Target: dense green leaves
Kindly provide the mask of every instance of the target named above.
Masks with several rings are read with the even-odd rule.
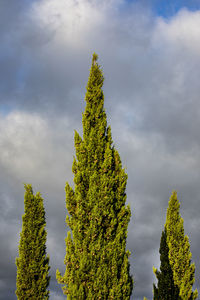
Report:
[[[130,254],[126,249],[126,245],[127,229],[131,214],[130,208],[125,206],[126,198],[125,192],[127,179],[127,175],[122,167],[121,161],[118,153],[112,144],[111,129],[107,125],[106,114],[104,108],[104,97],[102,89],[103,83],[103,77],[102,72],[97,62],[97,55],[94,54],[85,98],[86,102],[86,107],[82,117],[83,129],[83,140],[76,131],[75,138],[76,157],[73,163],[74,182],[75,186],[74,191],[67,182],[66,187],[66,207],[71,217],[67,217],[67,223],[71,229],[72,235],[69,231],[66,240],[66,256],[65,258],[66,270],[63,276],[57,270],[57,276],[58,282],[64,284],[63,291],[68,299],[130,299],[133,282],[129,272],[129,263],[128,258]]]
[[[16,260],[17,270],[17,279],[16,286],[17,284],[16,294],[18,299],[22,300],[30,299],[41,300],[49,298],[49,292],[47,289],[49,282],[50,278],[48,274],[49,272],[49,259],[46,254],[46,240],[47,234],[45,228],[46,223],[45,220],[45,213],[42,199],[40,193],[35,194],[34,196],[31,185],[25,185],[25,200],[24,198],[25,213],[22,218],[22,231],[20,235],[19,256]]]
[[[179,287],[180,291],[180,295],[181,299],[185,300],[192,299],[196,299],[198,295],[197,290],[194,292],[192,292],[192,289],[195,279],[194,275],[195,271],[195,267],[194,263],[191,263],[191,259],[192,255],[190,251],[190,246],[188,236],[184,235],[184,231],[183,220],[179,213],[180,204],[177,198],[177,193],[173,192],[171,197],[169,201],[169,204],[167,212],[166,225],[165,225],[167,232],[167,242],[169,249],[169,261],[172,268],[174,281],[177,286]]]
[[[177,193],[173,192],[171,197],[169,201],[169,205],[167,210],[167,214],[165,228],[162,234],[160,246],[160,261],[161,259],[160,271],[153,269],[158,281],[158,285],[157,288],[154,284],[154,300],[160,299],[189,300],[193,300],[197,298],[198,294],[196,289],[193,293],[192,288],[195,280],[194,275],[195,271],[195,267],[194,263],[191,263],[191,259],[192,255],[190,251],[190,246],[188,237],[184,235],[184,231],[183,220],[179,213],[180,204],[177,198]]]

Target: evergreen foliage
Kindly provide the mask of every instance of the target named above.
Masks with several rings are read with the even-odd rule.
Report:
[[[36,300],[40,300],[49,299],[49,292],[47,289],[49,282],[50,278],[48,274],[49,272],[49,259],[46,255],[46,242],[47,234],[45,228],[46,223],[45,220],[45,212],[42,199],[40,193],[34,194],[31,185],[25,185],[25,196],[24,200],[25,212],[22,218],[22,231],[20,235],[19,252],[19,256],[16,260],[17,270],[16,294],[18,299],[22,300],[31,299]]]
[[[169,249],[167,243],[167,236],[166,227],[162,233],[159,252],[160,254],[160,263],[161,261],[160,267],[160,271],[156,270],[158,269],[153,268],[155,274],[158,281],[157,288],[155,284],[153,285],[153,289],[154,295],[153,299],[156,300],[162,299],[163,300],[182,300],[179,296],[179,289],[174,283],[172,268],[171,268],[168,255],[169,255]]]
[[[66,187],[66,206],[70,215],[66,220],[68,225],[71,229],[72,235],[69,231],[66,240],[66,255],[65,259],[66,269],[63,277],[57,270],[57,278],[59,283],[64,284],[63,291],[68,300],[73,299],[85,300],[86,299],[129,299],[132,291],[133,281],[129,273],[129,262],[128,258],[131,252],[126,251],[126,245],[127,229],[131,214],[130,207],[125,207],[126,195],[125,191],[127,179],[127,175],[122,167],[120,156],[112,144],[111,129],[107,125],[106,114],[104,108],[104,97],[102,89],[104,77],[101,70],[97,62],[97,55],[94,53],[87,87],[86,98],[86,107],[82,118],[83,128],[83,140],[76,131],[75,134],[75,141],[76,157],[74,160],[72,169],[74,174],[75,189],[73,190],[67,182]]]
[[[183,220],[180,216],[179,212],[180,204],[177,198],[177,193],[173,192],[171,197],[169,201],[169,205],[167,211],[166,225],[167,237],[167,242],[169,249],[169,261],[172,268],[174,281],[177,286],[178,286],[180,290],[180,294],[181,299],[185,300],[192,299],[197,299],[198,295],[197,289],[192,293],[192,289],[195,279],[194,275],[195,271],[195,267],[194,263],[191,263],[191,259],[192,255],[190,251],[190,246],[188,236],[184,235],[184,231]]]

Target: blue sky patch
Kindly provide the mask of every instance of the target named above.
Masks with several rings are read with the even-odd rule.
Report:
[[[168,17],[170,17],[174,15],[180,10],[184,8],[189,9],[187,10],[193,11],[200,10],[200,0],[189,0],[191,1],[185,0],[146,0],[142,1],[136,0],[125,0],[129,3],[135,3],[143,5],[141,6],[146,6],[148,9],[151,8],[153,12],[154,13],[159,16]]]

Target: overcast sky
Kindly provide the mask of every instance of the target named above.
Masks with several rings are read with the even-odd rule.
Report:
[[[73,0],[0,0],[0,162],[0,300],[16,300],[15,291],[16,272],[15,259],[18,253],[19,234],[21,230],[24,207],[24,192],[23,183],[31,183],[35,192],[40,191],[43,195],[46,212],[48,237],[47,248],[50,257],[51,271],[50,300],[65,300],[61,288],[56,282],[55,272],[58,267],[64,273],[65,239],[67,231],[65,223],[66,212],[65,205],[65,181],[73,182],[71,169],[74,153],[74,129],[82,133],[81,119],[85,104],[84,97],[93,51],[99,55],[99,63],[103,68],[105,79],[104,87],[105,101],[108,122],[111,126],[114,143],[121,156],[122,162],[128,173],[127,202],[131,204],[132,216],[128,231],[128,248],[131,252],[131,269],[135,283],[133,299],[142,300],[144,296],[152,300],[152,284],[156,281],[151,267],[160,267],[159,249],[161,233],[164,225],[169,198],[173,189],[177,190],[181,206],[180,212],[184,219],[185,232],[189,235],[192,257],[196,267],[196,286],[200,291],[200,241],[199,237],[200,219],[200,133],[200,0],[178,1]]]

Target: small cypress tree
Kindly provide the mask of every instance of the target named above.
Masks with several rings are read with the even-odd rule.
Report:
[[[173,274],[172,269],[169,262],[169,256],[168,258],[169,253],[169,249],[167,243],[167,236],[166,227],[162,233],[159,252],[160,254],[160,260],[161,262],[160,267],[160,271],[159,271],[155,268],[153,268],[155,274],[158,281],[157,288],[155,284],[153,286],[154,297],[152,298],[155,300],[161,300],[159,299],[166,300],[177,300],[181,299],[179,296],[179,289],[174,283]]]
[[[25,185],[25,197],[24,199],[25,213],[22,218],[22,231],[20,235],[19,252],[19,256],[16,260],[17,269],[16,294],[18,299],[23,300],[31,299],[40,300],[49,299],[49,292],[47,289],[49,282],[50,278],[48,274],[50,269],[49,264],[49,258],[46,254],[46,240],[47,234],[45,228],[46,223],[45,220],[45,212],[42,199],[40,193],[37,193],[34,197],[33,191],[31,185]]]
[[[198,295],[197,289],[192,293],[192,289],[195,279],[194,275],[195,271],[195,267],[194,263],[191,263],[191,259],[192,255],[190,251],[190,247],[189,240],[188,236],[184,235],[184,231],[183,220],[179,213],[180,204],[177,198],[177,193],[174,191],[171,196],[169,201],[169,205],[167,211],[166,223],[167,237],[167,242],[169,249],[169,261],[172,268],[174,281],[178,287],[180,291],[179,295],[180,295],[181,299],[185,300],[192,299],[197,299]]]
[[[131,214],[130,208],[125,206],[126,199],[126,195],[125,191],[127,179],[127,175],[122,167],[120,156],[112,144],[111,131],[110,127],[107,127],[106,114],[104,108],[104,98],[102,87],[104,78],[101,70],[97,62],[97,55],[94,53],[92,62],[85,100],[86,100],[86,106],[82,121],[83,125],[83,140],[76,131],[75,136],[76,159],[74,159],[72,170],[74,174],[75,189],[73,190],[67,182],[66,187],[66,207],[71,217],[67,217],[67,223],[71,229],[73,237],[69,231],[66,240],[66,255],[64,263],[66,264],[66,270],[63,276],[57,270],[57,278],[59,283],[64,284],[63,291],[68,300],[73,299],[85,300],[100,299],[130,299],[133,283],[132,278],[129,273],[129,263],[128,258],[130,254],[126,249],[126,245],[127,229]]]

